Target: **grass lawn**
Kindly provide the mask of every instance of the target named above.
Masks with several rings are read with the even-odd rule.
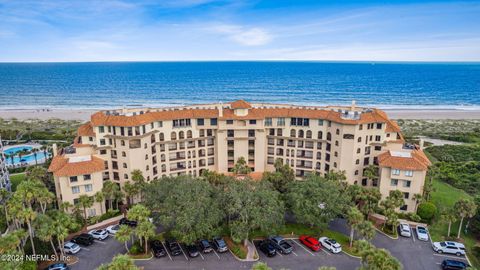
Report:
[[[10,177],[11,183],[11,187],[13,192],[17,190],[16,189],[19,183],[25,180],[25,173],[21,173],[19,174],[11,175]]]
[[[434,181],[433,184],[435,190],[431,196],[431,200],[437,207],[437,216],[429,227],[430,234],[433,241],[442,241],[447,239],[448,224],[440,222],[439,217],[442,210],[451,209],[454,205],[456,201],[463,198],[470,200],[471,196],[462,190],[453,187],[446,183],[438,181]],[[461,236],[467,249],[467,255],[470,254],[469,258],[474,266],[479,267],[480,265],[480,259],[472,255],[472,250],[475,245],[478,244],[474,236],[469,233],[465,235],[463,230]],[[452,223],[451,231],[451,235],[450,239],[455,240],[458,230],[459,222]]]
[[[339,232],[333,231],[327,229],[322,232],[322,236],[325,236],[331,238],[335,240],[342,246],[342,250],[350,255],[359,256],[359,254],[353,251],[353,249],[348,245],[350,244],[349,240],[350,240],[348,236],[344,234]]]

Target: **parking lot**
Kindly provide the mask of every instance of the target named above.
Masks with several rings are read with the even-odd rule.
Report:
[[[417,240],[414,232],[412,238],[399,237],[396,241],[378,232],[372,242],[376,247],[388,249],[402,264],[405,270],[425,270],[440,269],[441,262],[447,258],[466,261],[466,257],[459,257],[452,255],[438,254],[433,251],[430,241],[426,242]],[[259,261],[265,262],[274,269],[316,269],[321,266],[333,266],[339,269],[356,269],[360,264],[360,260],[349,256],[345,253],[333,254],[323,249],[316,252],[311,251],[296,239],[286,239],[294,248],[292,253],[287,255],[279,254],[272,258],[268,257],[258,249]],[[198,257],[190,258],[187,254],[186,249],[182,246],[182,254],[172,257],[167,248],[167,256],[160,258],[153,258],[149,260],[136,260],[135,263],[145,269],[250,269],[254,262],[240,262],[229,252],[221,253],[213,252],[206,254],[201,253]],[[70,267],[73,269],[94,269],[103,263],[109,263],[116,254],[122,254],[126,252],[124,244],[116,241],[112,235],[103,241],[96,240],[91,246],[85,247],[76,255],[80,260]],[[336,220],[330,224],[330,229],[344,233],[348,233],[349,229],[343,220]],[[260,241],[253,241],[257,248]]]
[[[321,266],[334,266],[338,269],[355,269],[361,265],[359,259],[351,257],[343,253],[333,254],[330,252],[323,249],[316,252],[313,251],[304,246],[298,239],[286,239],[293,248],[292,253],[286,255],[279,253],[273,257],[267,257],[264,253],[259,250],[258,246],[261,241],[254,241],[260,257],[260,261],[264,262],[274,269],[279,269],[284,268],[293,270],[294,269],[316,269]]]

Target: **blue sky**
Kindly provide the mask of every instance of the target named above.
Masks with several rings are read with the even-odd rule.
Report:
[[[133,1],[121,0],[78,1],[70,0],[0,0],[0,62],[33,61],[151,61],[218,60],[336,60],[399,61],[480,61],[480,2],[470,1],[303,1],[290,1],[166,0],[162,1],[146,0]]]

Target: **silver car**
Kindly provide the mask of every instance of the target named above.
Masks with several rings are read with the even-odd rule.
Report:
[[[418,239],[423,241],[427,241],[429,240],[428,231],[426,227],[420,226],[416,226],[416,234]]]
[[[81,248],[80,247],[78,244],[71,242],[66,242],[64,245],[64,249],[65,253],[71,254],[75,254],[79,252]]]
[[[400,223],[399,228],[400,235],[406,237],[411,237],[411,229],[409,224],[405,223]]]

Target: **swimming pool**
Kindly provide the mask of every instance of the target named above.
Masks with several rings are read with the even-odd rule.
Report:
[[[44,152],[45,151],[40,150],[36,153],[36,157],[33,153],[26,155],[22,155],[21,159],[18,155],[17,155],[13,157],[13,164],[12,162],[12,158],[7,156],[6,160],[6,164],[9,165],[18,165],[23,163],[34,164],[36,163],[35,160],[39,163],[41,163],[45,162],[45,157],[50,155],[47,151],[46,156]],[[5,155],[9,155],[20,152],[20,151],[25,150],[31,150],[35,147],[28,145],[18,145],[20,146],[16,146],[10,147],[4,150]]]

